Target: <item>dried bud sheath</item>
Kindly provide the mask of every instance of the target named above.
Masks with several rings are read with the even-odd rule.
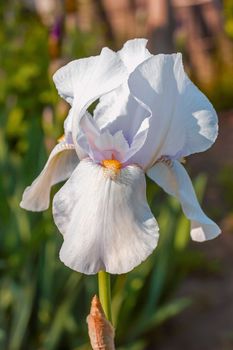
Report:
[[[88,329],[91,345],[93,350],[115,350],[114,341],[114,336],[115,334],[114,329],[110,322],[106,318],[100,302],[97,296],[94,296],[92,300],[90,313],[87,317]]]

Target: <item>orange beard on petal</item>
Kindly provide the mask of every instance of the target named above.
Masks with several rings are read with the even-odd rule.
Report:
[[[122,163],[115,159],[107,159],[102,161],[102,165],[104,169],[104,174],[108,177],[109,177],[113,180],[115,180],[120,171],[122,167]]]

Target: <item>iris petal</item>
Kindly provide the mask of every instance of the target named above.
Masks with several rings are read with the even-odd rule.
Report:
[[[129,73],[131,73],[137,66],[148,58],[154,56],[147,50],[146,46],[149,40],[141,38],[139,39],[135,39],[129,40],[124,44],[122,49],[118,51],[118,54],[121,59],[126,67]]]
[[[155,165],[149,171],[148,169],[147,175],[161,187],[169,194],[177,198],[180,202],[183,210],[187,218],[191,220],[191,236],[193,240],[198,241],[203,241],[212,239],[219,235],[221,232],[220,228],[210,219],[204,213],[199,204],[194,190],[190,179],[186,171],[182,165],[177,161],[173,161],[171,166],[160,162]]]
[[[157,223],[152,214],[146,200],[146,186],[144,172],[136,166],[129,166],[122,169],[115,180],[107,176],[102,167],[89,160],[82,160],[71,177],[55,196],[53,203],[53,212],[55,223],[64,237],[64,242],[60,254],[61,260],[69,267],[77,271],[92,275],[102,269],[114,274],[124,273],[132,269],[146,259],[157,245],[158,237],[158,228]]]
[[[127,139],[132,139],[142,121],[148,114],[146,110],[140,102],[136,101],[134,97],[130,93],[127,82],[111,92],[101,97],[100,101],[94,112],[94,117],[100,128],[108,128],[113,133],[119,130],[122,130]],[[127,69],[128,75],[141,63],[152,56],[146,47],[147,43],[147,39],[134,39],[126,42],[121,50],[117,53]],[[134,121],[132,124],[132,117]]]
[[[60,95],[67,99],[67,95],[72,101],[72,106],[69,117],[72,121],[72,134],[75,145],[78,149],[77,141],[76,141],[80,128],[79,122],[84,115],[88,107],[97,99],[102,95],[107,93],[119,86],[127,79],[127,72],[123,63],[115,52],[107,48],[103,48],[100,55],[73,61],[58,70],[53,77],[54,81]]]
[[[33,211],[42,211],[48,209],[49,205],[50,193],[51,187],[55,184],[65,180],[71,175],[78,163],[78,158],[75,150],[74,145],[63,142],[57,144],[52,151],[44,168],[40,174],[33,182],[30,186],[25,189],[20,206],[25,209]]]
[[[185,73],[183,67],[181,54],[166,55],[160,54],[148,59],[136,68],[129,78],[129,85],[130,91],[135,97],[143,102],[150,110],[152,114],[150,121],[150,128],[147,140],[144,146],[135,156],[135,161],[147,168],[151,167],[161,156],[165,155],[177,158],[208,149],[212,145],[216,138],[218,132],[217,117],[215,110],[208,100],[189,79]]]

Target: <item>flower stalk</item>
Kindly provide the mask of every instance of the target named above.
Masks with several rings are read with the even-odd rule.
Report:
[[[110,278],[110,274],[104,271],[99,271],[98,273],[98,277],[99,295],[100,301],[104,311],[106,317],[108,321],[112,323],[111,304],[111,289]]]

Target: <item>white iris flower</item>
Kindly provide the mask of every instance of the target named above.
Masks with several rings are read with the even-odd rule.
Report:
[[[178,159],[194,153],[204,151],[210,147],[216,139],[218,131],[217,114],[208,100],[189,79],[183,69],[181,54],[163,55],[152,55],[146,48],[147,41],[143,39],[135,39],[127,42],[121,50],[116,53],[105,47],[98,56],[76,60],[59,69],[53,77],[59,94],[72,106],[65,122],[65,137],[54,148],[42,172],[32,184],[24,191],[21,207],[34,211],[41,211],[48,208],[51,186],[61,181],[68,180],[53,199],[53,214],[55,222],[64,239],[60,253],[60,257],[64,264],[73,269],[86,274],[94,274],[101,270],[114,274],[126,273],[138,265],[150,255],[158,243],[159,228],[146,200],[146,174],[168,193],[176,197],[180,202],[184,213],[191,222],[191,238],[196,241],[206,241],[220,234],[220,228],[204,214],[198,202],[190,178]],[[92,116],[87,111],[88,107],[99,98],[99,102]]]

